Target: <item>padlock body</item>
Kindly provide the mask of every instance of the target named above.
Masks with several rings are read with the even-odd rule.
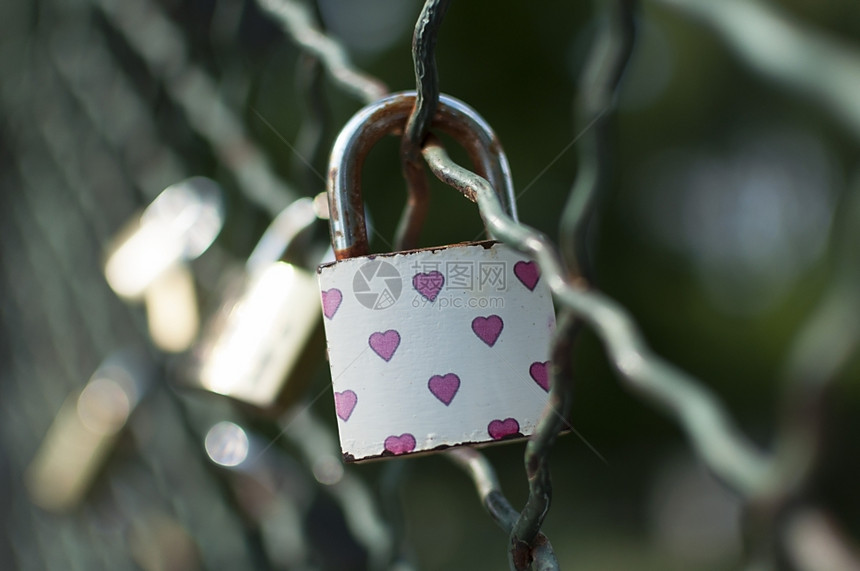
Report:
[[[547,402],[547,361],[555,317],[550,293],[534,262],[500,243],[484,242],[347,259],[319,267],[319,278],[328,350],[342,452],[346,462],[431,451],[464,444],[484,444],[531,435]]]
[[[234,297],[226,302],[207,330],[203,340],[195,352],[196,370],[192,375],[203,389],[228,396],[261,409],[277,412],[287,406],[305,389],[314,369],[313,365],[322,358],[319,293],[313,274],[295,265],[276,261],[247,279],[240,287],[234,287]]]
[[[60,512],[74,508],[82,501],[102,468],[128,420],[140,401],[149,379],[139,368],[135,368],[133,361],[114,356],[99,368],[80,393],[70,395],[58,412],[25,475],[25,480],[33,502],[45,509]]]

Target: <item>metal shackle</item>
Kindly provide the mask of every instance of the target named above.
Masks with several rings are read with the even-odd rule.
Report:
[[[263,234],[246,262],[247,273],[254,274],[266,269],[270,264],[278,261],[285,253],[297,236],[309,228],[320,219],[315,211],[313,199],[305,196],[294,201],[276,216]]]
[[[329,222],[333,249],[337,260],[370,254],[361,191],[361,175],[364,161],[371,148],[386,134],[401,135],[415,103],[416,92],[409,91],[395,94],[377,101],[356,113],[344,127],[335,141],[330,158],[328,178]],[[513,219],[517,219],[512,178],[507,158],[496,135],[484,119],[472,108],[461,101],[446,95],[441,96],[430,128],[449,134],[466,150],[478,173],[490,182]]]

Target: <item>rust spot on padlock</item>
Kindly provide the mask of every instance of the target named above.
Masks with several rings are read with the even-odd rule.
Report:
[[[401,255],[421,252],[426,253],[435,253],[445,251],[449,249],[468,245],[473,246],[480,246],[486,250],[492,249],[494,245],[499,244],[497,240],[484,240],[477,242],[461,242],[453,244],[426,247],[387,253],[374,254],[364,255],[363,258],[369,261],[378,258],[386,258]],[[317,268],[317,275],[324,268],[329,267],[337,263],[337,261],[333,261],[321,264]],[[348,256],[346,258],[357,257],[357,256]]]
[[[460,442],[455,445],[447,444],[441,444],[429,449],[416,452],[412,452],[407,455],[412,458],[424,456],[462,446],[471,446],[477,448],[482,448],[504,443],[508,441],[522,439],[525,435],[518,432],[490,442],[484,441],[468,441]],[[388,450],[383,450],[380,454],[368,456],[365,456],[360,459],[362,463],[370,461],[379,460],[400,456]],[[345,463],[356,463],[357,461],[354,455],[347,452],[342,452],[342,458]]]

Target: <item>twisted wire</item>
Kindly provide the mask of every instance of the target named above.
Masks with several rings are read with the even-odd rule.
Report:
[[[635,34],[631,1],[614,2],[606,11],[610,12],[599,32],[582,75],[578,112],[579,130],[585,133],[579,145],[579,170],[562,216],[560,235],[561,251],[571,276],[581,284],[592,282],[584,242],[585,228],[595,200],[605,183],[608,171],[609,154],[606,141],[610,115],[622,75],[631,55]],[[559,313],[558,326],[552,340],[549,400],[535,432],[526,447],[524,458],[529,487],[529,496],[511,536],[514,545],[532,545],[549,510],[552,494],[549,466],[549,454],[558,434],[564,427],[572,406],[573,376],[570,360],[575,340],[581,324],[571,308],[563,308]],[[605,3],[597,2],[598,7]]]
[[[285,33],[303,49],[319,58],[329,76],[338,87],[365,103],[371,103],[385,96],[388,92],[387,87],[379,80],[357,69],[352,63],[346,51],[338,41],[323,32],[315,25],[313,16],[308,8],[302,3],[292,0],[258,0],[258,5],[271,16],[277,19]]]
[[[357,541],[367,549],[371,569],[381,569],[390,563],[395,554],[395,546],[392,531],[379,513],[370,490],[363,481],[348,470],[344,470],[340,460],[337,439],[330,429],[307,408],[303,408],[300,412],[291,411],[284,415],[280,420],[284,435],[299,449],[306,463],[316,473],[335,473],[336,477],[329,475],[323,487],[336,501],[343,513],[350,531]]]
[[[449,459],[462,468],[472,479],[479,497],[485,509],[497,525],[510,536],[513,532],[520,514],[503,494],[498,479],[492,466],[483,454],[472,448],[463,447],[449,450],[446,453]],[[538,530],[531,545],[524,547],[515,543],[512,544],[509,561],[512,569],[526,569],[530,567],[536,570],[551,571],[559,569],[559,565],[549,540]]]
[[[596,291],[586,290],[565,272],[559,255],[548,239],[536,230],[514,222],[507,214],[492,188],[484,179],[453,162],[437,140],[430,138],[423,148],[423,155],[434,174],[445,183],[458,189],[468,198],[477,202],[483,220],[493,237],[530,256],[536,260],[557,302],[570,309],[595,331],[605,346],[614,369],[633,389],[665,410],[676,419],[690,438],[692,446],[716,475],[745,496],[753,495],[763,484],[767,466],[765,458],[733,425],[717,398],[694,378],[652,353],[626,310],[613,300]]]
[[[597,198],[609,175],[610,165],[610,155],[608,147],[609,125],[623,73],[632,54],[636,35],[636,28],[634,18],[636,0],[616,0],[608,4],[599,0],[594,3],[605,14],[591,49],[579,82],[580,86],[576,110],[578,131],[584,133],[578,144],[578,168],[575,180],[562,214],[560,225],[560,248],[563,259],[572,275],[582,276],[590,282],[594,281],[588,257],[585,238],[591,211]]]
[[[860,90],[860,55],[856,49],[849,47],[822,32],[798,24],[771,3],[754,0],[726,0],[719,2],[704,0],[656,0],[657,2],[675,9],[703,22],[717,32],[729,47],[733,49],[744,63],[759,75],[815,100],[840,120],[840,124],[850,130],[855,137],[860,137],[860,108],[857,104],[856,95]]]
[[[860,348],[860,326],[854,317],[860,312],[860,265],[854,252],[860,236],[860,176],[857,176],[842,212],[841,229],[834,237],[834,249],[837,255],[834,275],[821,298],[795,336],[782,375],[783,389],[773,455],[765,485],[757,496],[747,502],[750,551],[756,564],[773,567],[780,556],[788,558],[796,569],[809,569],[809,561],[818,559],[817,550],[825,550],[829,556],[846,561],[844,568],[860,568],[860,560],[834,522],[828,520],[814,507],[798,502],[817,465],[823,444],[827,405],[831,390]],[[827,541],[816,547],[816,536],[827,537]]]
[[[772,565],[778,548],[800,569],[808,567],[798,559],[813,552],[815,540],[801,541],[801,534],[792,532],[793,522],[810,510],[793,502],[808,481],[821,451],[826,402],[830,389],[860,346],[860,328],[852,317],[860,310],[860,268],[853,254],[860,226],[860,183],[858,179],[844,209],[843,230],[835,241],[837,267],[832,281],[792,342],[782,376],[784,386],[773,456],[759,492],[749,500],[748,508],[752,513],[756,550],[765,552],[763,565]],[[860,58],[856,49],[819,31],[795,21],[779,8],[766,2],[733,0],[715,3],[698,0],[657,0],[662,4],[702,22],[715,31],[744,64],[759,75],[811,99],[839,120],[839,124],[855,137],[860,137],[860,112],[855,95],[860,89]],[[830,554],[842,552],[853,567],[860,567],[860,563],[838,534],[830,530],[821,532],[831,537]],[[794,535],[793,548],[786,539],[781,547],[772,538],[778,534]],[[802,537],[811,538],[813,530]]]
[[[329,123],[329,114],[322,91],[323,73],[322,65],[318,58],[309,54],[299,60],[296,75],[299,94],[308,113],[302,122],[296,137],[293,165],[295,169],[299,170],[302,184],[308,194],[316,194],[325,184],[325,179],[315,167],[325,150],[325,138]]]
[[[420,154],[421,145],[427,133],[438,104],[440,91],[435,53],[439,29],[450,4],[450,0],[426,0],[418,18],[414,31],[412,43],[412,53],[416,84],[416,102],[406,124],[401,140],[401,153],[402,171],[408,187],[408,199],[397,229],[395,247],[399,250],[405,250],[417,247],[419,237],[429,206],[429,190]]]
[[[527,443],[524,457],[525,469],[529,487],[529,496],[511,531],[512,556],[516,559],[517,552],[529,553],[536,546],[542,524],[550,509],[552,490],[549,466],[549,455],[560,432],[565,428],[572,404],[573,394],[573,375],[571,356],[578,331],[581,325],[573,312],[566,310],[561,313],[552,340],[550,374],[550,389],[547,403],[534,433]]]

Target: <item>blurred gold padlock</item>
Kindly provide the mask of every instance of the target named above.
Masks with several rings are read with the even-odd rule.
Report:
[[[103,363],[80,392],[70,395],[57,414],[26,473],[25,480],[33,502],[45,509],[53,511],[65,511],[79,504],[88,491],[150,383],[150,372],[142,360],[129,353],[116,353]]]
[[[154,344],[166,352],[182,352],[191,346],[199,331],[199,316],[194,280],[188,262],[198,257],[207,250],[219,233],[224,221],[223,197],[220,187],[212,180],[202,177],[194,177],[168,187],[138,216],[132,219],[116,236],[109,247],[104,266],[106,280],[115,293],[127,301],[136,302],[141,301],[145,304],[149,331]]]
[[[315,227],[325,228],[312,199],[304,198],[293,203],[275,218],[250,256],[241,275],[227,289],[224,301],[207,326],[200,341],[194,350],[187,377],[194,386],[232,398],[266,411],[279,412],[301,395],[323,358],[323,340],[320,301],[315,275],[305,267],[332,258],[331,250],[314,249],[311,235]]]

